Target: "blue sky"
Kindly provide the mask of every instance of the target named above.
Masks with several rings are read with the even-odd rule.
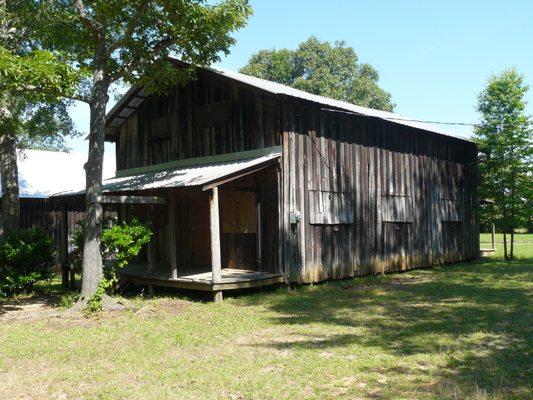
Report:
[[[365,0],[306,0],[251,0],[254,13],[247,26],[236,34],[237,43],[218,65],[225,68],[236,70],[244,65],[253,53],[264,48],[293,48],[312,35],[327,41],[344,40],[356,50],[360,61],[370,63],[380,72],[380,85],[391,93],[398,113],[417,119],[442,121],[475,122],[479,119],[475,109],[477,95],[483,88],[490,75],[513,66],[525,76],[526,83],[533,86],[533,0],[473,0],[465,1]],[[87,133],[89,117],[88,106],[81,104],[73,108],[71,113],[79,130]],[[451,126],[445,129],[464,135],[471,134],[471,127]],[[70,145],[77,151],[86,151],[86,142],[76,138]],[[528,112],[533,115],[533,88],[528,94]]]

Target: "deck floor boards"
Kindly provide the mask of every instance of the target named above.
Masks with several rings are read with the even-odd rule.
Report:
[[[263,286],[282,283],[284,282],[284,278],[282,274],[231,268],[223,268],[220,282],[214,283],[212,279],[212,273],[204,268],[192,267],[178,269],[178,274],[177,278],[172,278],[170,268],[157,267],[153,272],[149,272],[146,264],[130,264],[120,272],[121,277],[126,280],[130,280],[139,283],[147,283],[157,285],[183,288],[188,289],[212,291],[238,289]]]

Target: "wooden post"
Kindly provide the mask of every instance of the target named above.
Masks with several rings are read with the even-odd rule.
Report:
[[[67,205],[62,203],[61,212],[61,226],[60,249],[60,262],[62,273],[62,286],[65,290],[69,288],[69,271],[70,267],[68,263],[68,218]]]
[[[211,253],[212,273],[212,279],[215,284],[221,281],[221,255],[220,242],[219,219],[219,211],[218,186],[211,189],[209,200],[210,218]]]
[[[492,245],[492,249],[494,250],[496,249],[495,242],[495,226],[496,225],[492,224],[491,241]]]
[[[177,279],[177,260],[176,237],[176,202],[174,197],[171,191],[169,195],[168,210],[168,248],[170,264],[171,271],[171,275],[172,279]]]
[[[151,238],[148,244],[147,250],[148,264],[148,271],[150,274],[154,272],[155,268],[155,249],[154,247],[157,233],[156,229],[153,229],[153,233]],[[153,205],[149,205],[149,222],[152,228],[154,228],[153,223]]]

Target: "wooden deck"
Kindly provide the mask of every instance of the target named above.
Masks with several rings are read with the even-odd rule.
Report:
[[[157,269],[150,273],[146,264],[130,264],[120,272],[120,277],[124,280],[139,284],[151,284],[157,286],[162,286],[186,289],[217,292],[218,291],[252,288],[284,283],[285,280],[282,274],[227,268],[223,268],[220,282],[214,283],[212,279],[212,275],[211,271],[207,271],[196,268],[189,268],[185,270],[178,271],[178,278],[172,278],[170,272],[162,269]]]

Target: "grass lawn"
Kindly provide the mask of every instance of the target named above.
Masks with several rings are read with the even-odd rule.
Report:
[[[292,291],[281,289],[241,295],[216,304],[165,296],[133,300],[140,308],[125,313],[99,315],[88,318],[51,318],[27,321],[15,320],[0,321],[0,398],[57,399],[326,399],[342,398],[357,399],[521,399],[532,398],[532,345],[533,243],[517,244],[522,259],[507,263],[495,258],[399,274],[299,287]]]

